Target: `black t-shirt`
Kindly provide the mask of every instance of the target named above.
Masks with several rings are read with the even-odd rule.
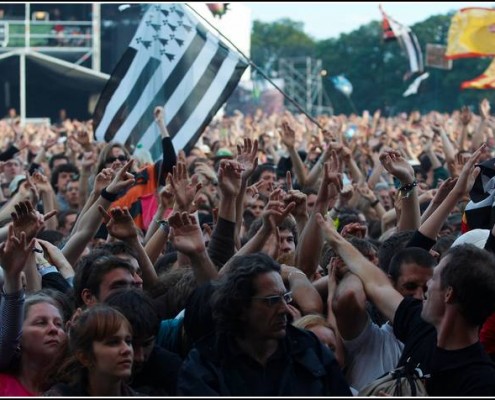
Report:
[[[183,361],[179,355],[155,345],[149,359],[145,364],[143,369],[134,377],[130,383],[133,389],[141,393],[154,396],[174,396],[176,393],[176,388],[178,373]]]
[[[399,306],[396,312],[394,320],[394,333],[405,345],[403,352],[399,361],[398,366],[404,365],[408,359],[414,366],[419,365],[424,374],[430,374],[426,386],[429,396],[495,396],[495,367],[479,342],[465,348],[457,350],[447,350],[436,347],[437,340],[435,327],[421,319],[422,301],[406,296]]]
[[[394,333],[397,338],[404,343],[404,349],[398,363],[398,366],[404,366],[408,360],[415,367],[419,366],[425,375],[430,373],[431,357],[436,347],[437,339],[435,327],[421,319],[422,301],[416,299],[411,297],[405,297],[398,307],[394,317]]]
[[[431,378],[427,380],[426,388],[429,395],[434,396],[495,396],[495,367],[479,342],[470,346],[459,350],[445,350],[437,347],[432,359],[431,372]]]

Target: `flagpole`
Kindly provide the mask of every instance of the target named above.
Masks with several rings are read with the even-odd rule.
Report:
[[[269,78],[251,59],[247,57],[244,53],[221,32],[206,19],[187,3],[184,4],[188,7],[197,15],[211,27],[221,36],[233,46],[246,60],[248,64],[252,67],[264,78],[289,101],[312,122],[320,129],[323,130],[323,127],[299,105],[296,101],[291,98]]]
[[[357,113],[358,115],[357,110],[351,98],[349,97],[351,96],[346,96],[351,106],[353,111],[357,116]]]

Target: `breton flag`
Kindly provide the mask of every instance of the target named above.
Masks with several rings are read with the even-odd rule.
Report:
[[[165,121],[176,151],[190,149],[195,143],[215,114],[228,98],[237,85],[248,64],[238,53],[230,49],[200,23],[198,19],[182,4],[165,3],[149,6],[128,48],[114,70],[98,101],[93,117],[96,140],[109,142],[114,141],[131,146],[141,144],[143,148],[150,150],[155,160],[161,156],[161,138],[153,116],[153,111],[156,106],[165,106]]]
[[[461,89],[495,89],[495,60],[493,60],[483,74],[478,77],[468,81],[463,82],[461,85]]]
[[[451,23],[449,28],[447,49],[445,57],[448,59],[452,59],[487,56],[495,56],[495,10],[487,8],[464,8],[457,12],[452,18]]]
[[[387,15],[380,6],[380,10],[383,17],[383,21],[388,21],[382,23],[384,30],[383,34],[386,41],[389,40],[397,39],[401,47],[406,53],[409,60],[409,70],[408,75],[411,76],[417,73],[422,73],[424,69],[423,58],[420,45],[416,36],[411,30],[410,28],[396,21]],[[385,31],[386,26],[391,29],[392,33]]]

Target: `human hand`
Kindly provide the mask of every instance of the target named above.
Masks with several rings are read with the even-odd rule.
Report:
[[[258,165],[258,159],[257,155],[258,151],[258,139],[252,140],[248,138],[244,138],[244,146],[237,145],[238,155],[236,160],[239,164],[243,170],[241,176],[243,181],[246,182],[251,177]]]
[[[358,222],[353,222],[355,223],[350,223],[344,226],[340,233],[342,237],[346,238],[348,237],[352,237],[352,236],[364,239],[366,236],[367,231],[367,227],[364,225]]]
[[[101,172],[96,175],[93,190],[96,195],[99,196],[104,188],[108,186],[111,183],[115,176],[115,171],[111,168],[104,168]]]
[[[45,226],[44,222],[55,215],[58,211],[54,210],[44,215],[43,215],[34,209],[30,201],[22,201],[15,205],[15,212],[11,212],[13,223],[14,235],[19,238],[22,232],[25,233],[27,242],[32,240],[39,232],[43,230]]]
[[[282,142],[288,149],[294,149],[296,140],[295,135],[295,131],[289,124],[288,120],[284,119],[281,126],[281,130],[278,130],[279,135]]]
[[[324,204],[328,204],[331,199],[337,197],[342,189],[342,174],[338,171],[340,171],[340,163],[335,150],[332,150],[331,157],[331,161],[324,164],[323,177],[319,190],[317,197],[317,202]]]
[[[171,188],[175,197],[175,203],[178,208],[178,211],[183,211],[192,212],[192,208],[195,196],[202,186],[197,175],[193,175],[192,179],[189,180],[187,172],[186,164],[178,160],[177,164],[173,168],[172,175],[169,174],[171,186]]]
[[[127,207],[122,208],[118,207],[112,208],[109,213],[99,204],[98,209],[103,219],[109,234],[115,238],[123,241],[135,239],[137,238],[138,234],[137,228],[131,215]]]
[[[13,224],[10,224],[8,228],[7,240],[0,245],[0,262],[5,273],[6,277],[16,277],[20,276],[28,258],[31,254],[35,244],[35,239],[27,240],[25,232],[20,232],[19,236],[16,235]]]
[[[287,187],[287,193],[283,200],[286,205],[292,203],[296,204],[291,212],[296,219],[301,218],[308,218],[307,203],[307,195],[302,192],[298,190],[293,189],[291,173],[288,170],[286,175]]]
[[[490,104],[489,102],[485,97],[480,103],[479,107],[480,115],[481,116],[483,120],[485,120],[489,119],[490,115]]]
[[[482,154],[486,148],[486,143],[483,143],[472,155],[469,159],[464,165],[452,191],[456,194],[461,197],[467,196],[472,188],[474,184],[476,178],[480,172],[480,168],[475,166],[479,160]]]
[[[380,161],[385,169],[386,170],[400,181],[403,185],[413,183],[415,176],[413,167],[396,151],[384,151],[380,156]]]
[[[118,194],[129,189],[135,183],[135,179],[133,175],[129,172],[133,166],[134,160],[131,158],[115,175],[111,183],[106,188],[107,192],[111,194]]]
[[[170,233],[170,239],[176,250],[181,252],[186,255],[193,256],[205,251],[206,249],[201,228],[196,221],[195,217],[186,212],[181,212],[183,213],[175,212],[168,220],[169,224],[171,228]]]
[[[241,185],[243,168],[240,163],[232,160],[225,160],[225,159],[220,162],[220,165],[218,170],[219,188],[222,196],[229,196],[234,197],[238,195],[240,191]]]
[[[434,204],[439,205],[444,201],[447,196],[452,190],[457,182],[457,178],[448,177],[445,181],[444,180],[441,184],[436,191],[436,192],[432,200],[431,200]]]
[[[53,189],[47,177],[39,172],[40,171],[38,171],[33,174],[32,179],[33,184],[35,185],[37,189],[40,194],[53,192]]]

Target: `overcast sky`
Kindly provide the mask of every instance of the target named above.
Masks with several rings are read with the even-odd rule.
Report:
[[[384,10],[387,14],[399,22],[408,25],[423,21],[433,15],[444,14],[452,10],[456,11],[466,7],[482,7],[491,8],[495,7],[495,2],[344,2],[298,2],[284,3],[262,2],[245,2],[244,4],[252,10],[252,20],[260,20],[264,22],[272,22],[281,18],[287,18],[304,23],[304,31],[316,39],[323,39],[337,37],[342,33],[348,33],[374,20],[382,20],[378,5],[381,3]]]

